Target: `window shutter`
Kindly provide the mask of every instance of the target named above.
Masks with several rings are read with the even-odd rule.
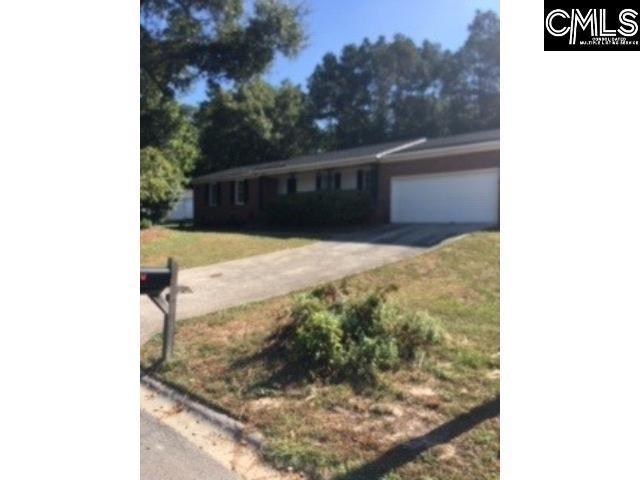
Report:
[[[205,186],[204,184],[204,198],[205,206],[209,206],[210,204],[210,184],[206,184]]]
[[[369,186],[372,196],[375,200],[377,200],[378,192],[378,166],[373,166],[370,175],[370,180],[371,184]]]
[[[233,205],[235,204],[235,190],[236,186],[235,181],[231,181],[230,184],[230,204]]]
[[[297,181],[296,177],[293,174],[288,177],[286,184],[287,188],[287,194],[295,194],[297,191]]]
[[[358,170],[357,173],[357,190],[362,192],[364,183],[363,175],[364,177],[364,173],[362,170]]]
[[[249,181],[250,180],[246,179],[244,181],[244,202],[246,205],[249,201]]]
[[[222,198],[221,191],[221,184],[217,182],[215,190],[216,198],[216,202],[218,206],[221,205]]]
[[[334,175],[334,189],[336,190],[340,190],[341,186],[341,173],[337,172]]]
[[[322,186],[322,183],[321,185],[322,179],[321,172],[317,172],[316,175],[316,191],[320,191]]]

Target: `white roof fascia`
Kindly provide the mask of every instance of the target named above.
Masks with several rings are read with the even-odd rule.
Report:
[[[404,150],[421,144],[426,142],[428,140],[425,138],[421,138],[414,141],[387,150],[379,153],[374,156],[379,159],[396,152]]]
[[[493,141],[481,142],[470,144],[445,147],[421,150],[394,154],[394,155],[381,158],[379,163],[392,163],[419,159],[440,157],[445,156],[452,156],[498,150],[500,149],[500,143],[498,139]]]

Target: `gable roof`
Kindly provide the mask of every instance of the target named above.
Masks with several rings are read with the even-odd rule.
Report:
[[[341,167],[377,162],[384,158],[391,160],[404,153],[411,152],[411,155],[428,150],[436,150],[453,146],[459,146],[499,140],[499,130],[493,130],[431,139],[421,138],[370,145],[347,149],[295,157],[291,159],[232,168],[197,177],[192,180],[191,184],[200,184],[212,181],[248,178],[266,175],[272,175],[321,169]]]

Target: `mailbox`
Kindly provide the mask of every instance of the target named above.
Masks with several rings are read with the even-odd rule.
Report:
[[[140,273],[140,293],[150,295],[158,295],[166,288],[170,287],[171,281],[171,272],[170,268],[156,268],[142,267]]]
[[[177,284],[178,264],[170,257],[165,268],[142,267],[140,271],[140,294],[148,296],[164,315],[163,343],[162,358],[163,363],[169,361],[172,355],[175,332],[175,326],[177,303],[177,297],[178,291]],[[168,287],[169,291],[166,299],[162,297],[162,292]]]

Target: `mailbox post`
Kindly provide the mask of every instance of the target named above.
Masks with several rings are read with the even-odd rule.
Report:
[[[162,361],[164,363],[170,360],[173,354],[178,289],[177,282],[178,265],[173,258],[168,258],[167,268],[158,268],[142,267],[140,277],[140,294],[146,294],[163,313],[164,317]],[[167,287],[169,291],[165,298],[162,297],[162,293]]]

